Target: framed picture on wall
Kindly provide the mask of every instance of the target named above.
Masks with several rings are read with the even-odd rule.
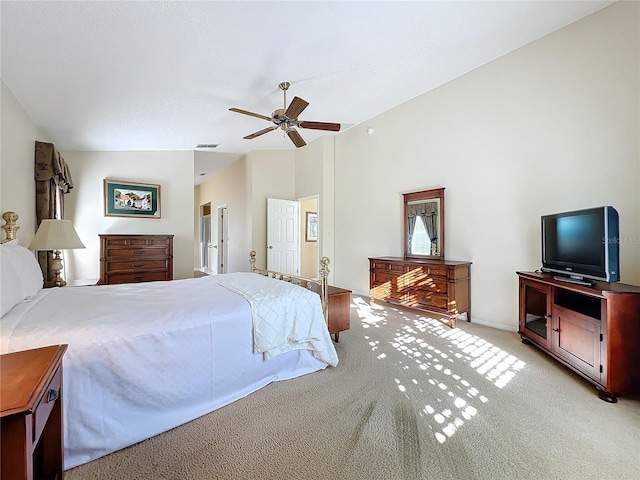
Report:
[[[317,212],[306,212],[306,220],[305,237],[305,241],[310,242],[316,242],[317,240],[318,233]]]
[[[160,203],[160,185],[104,179],[104,215],[118,217],[136,217],[161,218]]]

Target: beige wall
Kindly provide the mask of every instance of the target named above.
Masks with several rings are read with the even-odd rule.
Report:
[[[4,82],[0,81],[0,107],[1,111],[0,122],[1,141],[0,152],[0,215],[8,210],[18,213],[20,229],[17,234],[21,245],[28,246],[31,242],[35,233],[35,196],[34,163],[35,140],[46,141],[22,108]],[[4,238],[3,230],[0,237]]]
[[[516,330],[518,297],[516,270],[532,270],[540,267],[540,215],[601,205],[614,205],[620,214],[622,282],[640,284],[640,171],[639,30],[640,4],[623,1],[518,50],[335,137],[336,218],[336,284],[362,292],[368,292],[368,256],[402,255],[402,193],[441,185],[446,187],[446,254],[449,259],[472,261],[472,310],[474,319],[505,328]],[[376,129],[373,137],[366,134],[368,126]]]
[[[267,226],[267,198],[274,198],[288,200],[295,200],[295,152],[291,150],[283,151],[277,150],[273,151],[253,151],[246,156],[250,167],[251,186],[250,191],[251,196],[252,218],[251,227],[252,247],[257,253],[257,267],[266,268]]]
[[[335,250],[334,238],[334,160],[334,136],[323,136],[303,148],[295,150],[295,198],[299,199],[318,195],[318,204],[317,208],[319,225],[319,236],[317,251],[320,256],[327,256],[332,263]],[[329,277],[330,282],[333,282],[335,264],[331,263],[329,267],[330,272]]]
[[[246,157],[242,157],[208,181],[202,183],[197,190],[198,197],[195,207],[198,212],[201,205],[211,203],[212,244],[218,244],[217,231],[217,207],[227,205],[228,225],[228,272],[249,271],[249,259],[248,254],[251,249],[251,214],[248,190],[248,169]],[[216,257],[211,260],[211,266],[216,265]],[[211,255],[216,255],[215,250],[211,250]]]
[[[65,198],[65,217],[72,219],[80,237],[87,248],[67,252],[67,280],[99,277],[99,233],[151,233],[174,234],[174,279],[193,277],[194,210],[193,201],[193,151],[151,152],[60,152],[70,167],[76,185],[72,193]],[[146,218],[104,217],[103,182],[104,178],[161,185],[161,219]]]

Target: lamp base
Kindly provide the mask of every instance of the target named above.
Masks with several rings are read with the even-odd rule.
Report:
[[[45,282],[44,287],[48,288],[57,287],[62,287],[67,285],[67,282],[62,277],[60,273],[63,268],[63,264],[60,256],[61,250],[54,250],[54,256],[51,262],[50,267],[51,272],[54,274],[54,279],[49,282]]]

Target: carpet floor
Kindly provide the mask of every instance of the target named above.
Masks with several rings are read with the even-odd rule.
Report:
[[[342,333],[336,347],[340,360],[338,367],[270,385],[234,403],[163,434],[66,472],[66,480],[135,479],[351,479],[356,480],[495,479],[640,479],[640,398],[621,397],[615,405],[600,400],[594,387],[532,346],[522,344],[517,334],[462,321],[452,330],[424,313],[383,305],[370,306],[366,298],[351,296],[351,329]]]

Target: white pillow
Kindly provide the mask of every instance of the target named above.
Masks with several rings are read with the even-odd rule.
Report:
[[[0,245],[0,317],[12,309],[16,304],[29,299],[37,294],[43,287],[43,276],[34,254],[26,248],[19,245],[16,239],[12,241]]]

